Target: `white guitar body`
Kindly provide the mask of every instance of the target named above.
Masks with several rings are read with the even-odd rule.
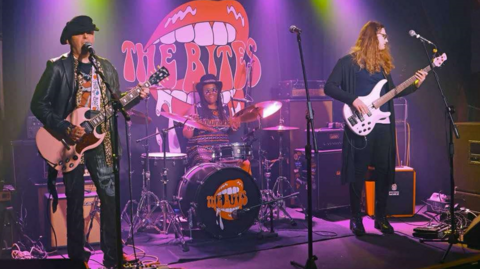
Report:
[[[375,108],[373,105],[374,101],[380,98],[380,93],[382,88],[387,81],[386,79],[381,79],[375,86],[369,95],[360,97],[358,97],[370,110],[370,114],[364,114],[360,116],[357,112],[355,108],[348,105],[344,105],[343,110],[343,115],[347,125],[354,133],[361,136],[365,136],[369,134],[373,129],[380,119],[387,118],[390,116],[391,112],[382,112],[379,108]]]
[[[36,135],[36,143],[39,151],[44,159],[46,159],[48,164],[57,170],[62,171],[63,173],[71,171],[76,168],[81,161],[81,157],[85,151],[95,148],[101,144],[106,134],[99,134],[94,130],[89,132],[86,127],[86,133],[78,143],[73,142],[64,135],[58,134],[43,127],[39,129]],[[89,108],[77,108],[65,119],[75,125],[80,125],[88,120],[85,115]]]
[[[376,124],[384,118],[388,118],[391,114],[390,112],[382,112],[380,109],[381,105],[386,103],[415,82],[416,78],[414,75],[400,84],[394,89],[392,89],[380,97],[380,93],[387,80],[383,79],[378,82],[368,96],[357,97],[369,108],[369,114],[361,114],[353,107],[346,105],[343,108],[343,115],[347,126],[356,134],[360,136],[366,136],[373,130]],[[447,56],[444,52],[443,54],[433,59],[432,64],[433,67],[439,67],[447,60]],[[422,69],[422,70],[427,73],[432,69],[430,65]]]
[[[36,134],[36,141],[37,147],[41,155],[47,161],[49,165],[59,171],[65,172],[69,172],[76,168],[80,162],[84,152],[88,150],[93,149],[100,145],[105,138],[105,134],[100,134],[95,130],[116,113],[111,105],[107,105],[102,112],[95,115],[95,111],[91,111],[89,119],[86,114],[91,110],[88,108],[79,108],[74,110],[65,120],[76,126],[82,126],[85,130],[85,135],[76,143],[68,138],[65,134],[60,134],[42,127]],[[159,69],[149,77],[148,81],[143,84],[132,89],[119,99],[119,102],[125,106],[140,95],[142,86],[147,88],[158,83],[169,76],[168,70],[164,67],[158,67]]]

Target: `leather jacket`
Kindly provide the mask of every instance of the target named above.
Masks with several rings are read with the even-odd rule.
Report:
[[[69,122],[64,120],[75,108],[75,98],[76,94],[75,90],[74,67],[73,53],[67,53],[56,58],[50,59],[47,63],[46,68],[39,82],[36,87],[34,94],[31,101],[31,111],[46,127],[60,134],[65,134],[66,129],[70,126]],[[112,90],[120,97],[118,73],[110,62],[104,58],[98,57],[104,72],[106,82],[110,85]],[[110,94],[107,89],[108,98],[110,99]]]

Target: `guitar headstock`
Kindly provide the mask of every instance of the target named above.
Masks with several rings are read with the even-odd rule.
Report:
[[[439,67],[447,60],[447,56],[444,52],[443,54],[433,59],[433,66],[438,67]]]
[[[170,75],[168,70],[164,67],[157,66],[158,70],[157,70],[150,76],[148,82],[149,80],[150,85],[155,85],[157,84],[166,78]]]

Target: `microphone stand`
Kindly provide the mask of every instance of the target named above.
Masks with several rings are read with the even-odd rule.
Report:
[[[455,191],[454,168],[453,162],[454,160],[454,152],[453,133],[455,133],[455,136],[458,140],[460,137],[457,127],[454,122],[452,114],[456,112],[453,106],[449,106],[439,81],[439,78],[435,70],[432,65],[432,62],[429,56],[424,40],[420,39],[422,43],[425,53],[432,71],[435,77],[438,88],[442,97],[445,108],[445,111],[448,116],[449,121],[448,126],[449,137],[448,146],[449,159],[450,175],[450,208],[451,232],[448,237],[448,239],[431,239],[427,240],[421,239],[420,241],[421,243],[428,242],[448,242],[449,245],[440,262],[440,264],[444,262],[451,249],[452,245],[458,243],[463,244],[463,242],[458,239],[459,235],[456,230],[455,213],[454,205],[455,203]],[[436,52],[436,46],[434,47]]]
[[[300,32],[296,32],[297,34],[297,40],[298,44],[303,75],[306,94],[306,103],[308,111],[306,116],[307,132],[306,130],[307,138],[305,149],[305,153],[307,164],[307,210],[308,232],[308,257],[304,267],[295,261],[291,261],[290,264],[296,267],[307,269],[317,269],[315,262],[318,258],[313,254],[313,231],[312,208],[312,159],[311,152],[312,148],[310,142],[310,135],[314,136],[313,137],[314,151],[316,155],[318,154],[317,147],[316,138],[314,134],[314,114],[311,103],[308,86],[302,48],[301,37]],[[317,158],[318,161],[318,155]]]
[[[101,69],[97,65],[98,63],[96,57],[92,54],[90,54],[89,59],[95,69],[97,73],[105,84],[108,90],[111,95],[113,112],[112,120],[113,124],[113,135],[111,135],[112,145],[112,152],[114,176],[115,192],[115,224],[116,234],[117,256],[117,266],[119,269],[123,269],[123,250],[121,234],[120,207],[120,167],[118,147],[118,129],[117,112],[120,111],[123,115],[126,121],[130,121],[130,117],[119,100],[119,96],[112,90],[110,86],[106,80],[104,75]]]

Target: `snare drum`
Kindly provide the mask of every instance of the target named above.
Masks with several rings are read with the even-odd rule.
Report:
[[[246,143],[232,143],[228,144],[222,144],[214,146],[214,155],[212,156],[214,161],[223,162],[230,162],[240,160],[251,160],[253,157],[253,153],[250,145]]]
[[[163,198],[163,187],[162,178],[164,154],[163,152],[155,152],[149,153],[149,157],[150,181],[150,190],[161,198],[162,200],[173,201],[173,196],[176,190],[176,188],[180,179],[185,173],[186,161],[187,161],[186,154],[182,153],[176,153],[166,152],[166,168],[168,169],[167,176],[168,181],[166,185],[166,192],[167,196]],[[143,165],[146,158],[146,154],[144,152],[141,156]]]
[[[251,176],[243,170],[237,167],[230,167],[223,164],[213,163],[202,163],[189,170],[182,179],[179,185],[177,198],[179,202],[180,209],[184,216],[189,217],[189,211],[193,213],[193,221],[196,225],[215,237],[220,238],[232,237],[237,236],[248,230],[253,224],[259,213],[260,207],[257,207],[245,212],[236,220],[234,215],[239,210],[248,208],[261,203],[261,197],[259,189]]]

